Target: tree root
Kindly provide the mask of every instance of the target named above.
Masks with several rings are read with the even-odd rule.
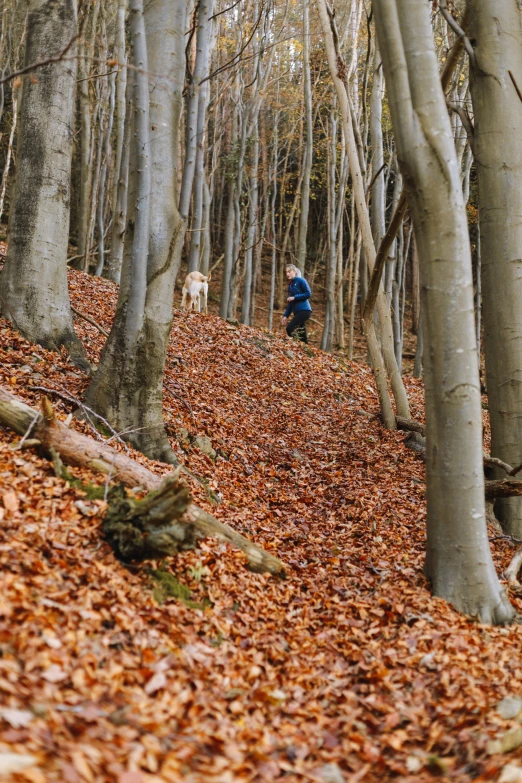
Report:
[[[522,585],[517,577],[522,566],[522,547],[519,547],[505,572],[508,583],[508,587],[515,592],[522,595]]]

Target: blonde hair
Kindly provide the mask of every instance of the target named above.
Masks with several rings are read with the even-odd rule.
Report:
[[[294,271],[296,276],[299,277],[301,277],[301,272],[299,269],[299,268],[292,264],[287,264],[286,267],[286,269],[290,269]]]

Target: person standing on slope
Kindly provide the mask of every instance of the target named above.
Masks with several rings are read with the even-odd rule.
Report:
[[[286,270],[286,275],[289,282],[287,306],[282,319],[282,325],[286,327],[287,335],[294,336],[304,343],[308,343],[306,328],[306,321],[311,317],[312,309],[309,301],[312,294],[309,284],[301,275],[299,269],[293,265],[287,265]],[[290,315],[292,315],[292,319],[288,322]]]

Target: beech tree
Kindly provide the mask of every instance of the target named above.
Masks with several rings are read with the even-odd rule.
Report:
[[[74,331],[68,292],[66,266],[69,228],[75,82],[76,78],[75,41],[77,25],[77,9],[75,0],[31,0],[28,6],[25,68],[34,63],[49,63],[39,68],[37,75],[28,75],[23,78],[17,153],[17,170],[10,211],[7,258],[0,279],[3,313],[27,339],[55,350],[63,345],[69,351],[73,361],[86,370],[90,369],[82,347]],[[67,49],[70,57],[53,62]]]
[[[419,250],[423,317],[426,410],[427,508],[427,552],[425,569],[435,594],[448,600],[461,611],[479,616],[484,622],[503,623],[513,618],[514,611],[499,583],[490,554],[485,515],[482,445],[482,416],[474,318],[470,246],[460,175],[451,129],[440,81],[428,5],[411,0],[372,0],[399,162],[408,186],[408,200]]]
[[[132,142],[126,246],[116,316],[96,374],[87,394],[88,403],[103,415],[141,451],[151,457],[168,462],[176,461],[164,429],[162,410],[164,365],[171,326],[174,285],[183,245],[185,224],[177,209],[177,182],[179,127],[183,86],[186,12],[186,0],[160,0],[148,4],[144,15],[142,0],[131,0],[130,15],[134,70],[127,76],[134,81],[133,137]]]
[[[468,0],[469,23],[467,47],[470,52],[470,83],[474,117],[472,137],[479,191],[479,214],[485,361],[489,411],[491,426],[491,455],[515,467],[522,463],[522,320],[521,316],[522,288],[522,224],[520,218],[522,210],[522,193],[520,187],[522,172],[522,141],[519,130],[522,119],[522,28],[519,4],[514,0]],[[506,532],[522,539],[522,497],[497,499],[494,510]],[[499,478],[505,474],[497,469]]]

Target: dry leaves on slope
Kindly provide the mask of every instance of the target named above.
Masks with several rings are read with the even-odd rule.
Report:
[[[515,764],[522,751],[488,757],[489,743],[518,728],[517,717],[503,717],[495,708],[502,697],[522,694],[521,629],[494,629],[472,623],[429,594],[422,573],[425,513],[423,463],[402,445],[403,433],[382,431],[375,416],[379,405],[369,369],[291,344],[266,332],[175,310],[165,389],[165,415],[173,446],[190,470],[202,479],[191,486],[199,503],[282,558],[292,569],[286,583],[246,571],[244,556],[212,540],[166,565],[198,604],[210,603],[209,609],[196,609],[157,591],[147,566],[124,569],[99,536],[104,505],[55,477],[49,464],[30,450],[12,451],[10,433],[0,431],[0,671],[0,751],[37,759],[17,780],[116,781],[120,783],[262,781],[426,781],[445,773],[454,781],[497,780],[506,763]],[[81,399],[89,381],[69,364],[67,358],[31,345],[0,322],[0,380],[33,405],[38,403],[40,385],[59,392],[51,397],[62,419],[75,408],[66,396]],[[71,272],[72,303],[109,330],[117,289],[106,281]],[[76,326],[94,362],[105,339],[93,325],[79,319]],[[422,416],[422,384],[407,378],[416,417]],[[510,559],[510,545],[498,540],[495,555],[500,570]],[[209,438],[216,456],[197,447],[197,437]],[[73,471],[85,483],[101,480],[85,471]],[[169,470],[134,454],[159,473]]]

